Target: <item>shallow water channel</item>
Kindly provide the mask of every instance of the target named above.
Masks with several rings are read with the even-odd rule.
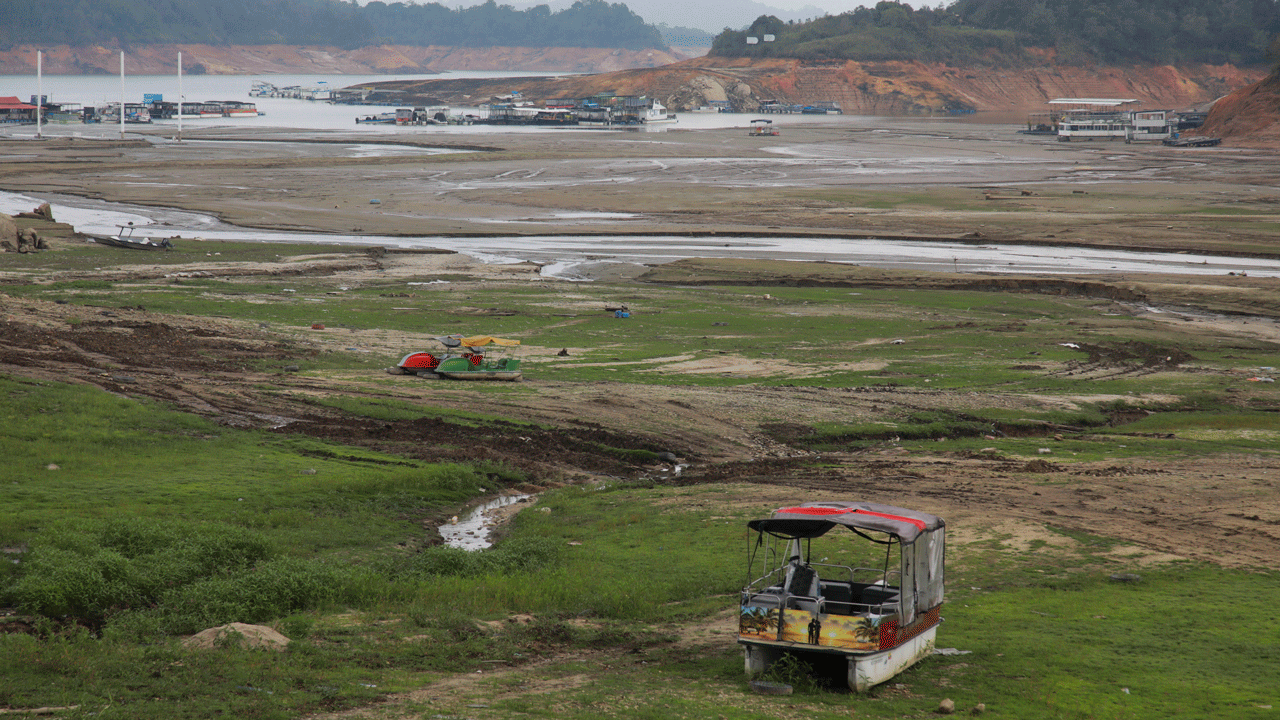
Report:
[[[39,196],[0,192],[0,211],[11,214],[28,211],[45,201],[51,204],[55,217],[82,232],[116,234],[118,226],[133,222],[138,237],[169,238],[176,236],[221,240],[358,245],[452,250],[489,263],[533,262],[542,265],[543,276],[574,280],[584,279],[581,268],[603,262],[654,265],[691,257],[715,257],[837,262],[873,267],[964,273],[1025,274],[1148,273],[1222,275],[1233,272],[1265,277],[1280,277],[1280,262],[1268,259],[1160,252],[1140,252],[1114,248],[1061,247],[824,237],[721,237],[576,235],[457,237],[442,236],[398,237],[248,230],[224,223],[211,216],[178,210],[127,205],[63,195]]]
[[[454,520],[437,528],[447,545],[467,550],[481,550],[491,546],[489,535],[494,524],[492,514],[496,510],[529,500],[531,495],[518,494],[501,496],[476,507],[464,517],[458,517]]]

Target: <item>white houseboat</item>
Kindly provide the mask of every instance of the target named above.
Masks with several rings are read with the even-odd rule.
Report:
[[[1123,140],[1127,142],[1144,141],[1162,141],[1169,138],[1176,130],[1178,118],[1176,113],[1165,110],[1148,110],[1122,109],[1124,105],[1135,103],[1137,99],[1080,98],[1062,98],[1050,101],[1050,105],[1074,105],[1075,107],[1061,111],[1056,123],[1056,134],[1059,141],[1068,142],[1075,140]]]
[[[1164,110],[1154,110],[1150,111],[1134,111],[1129,113],[1130,119],[1130,125],[1125,138],[1126,142],[1143,141],[1153,141],[1160,142],[1170,138],[1176,131],[1177,125],[1179,120],[1176,113]]]

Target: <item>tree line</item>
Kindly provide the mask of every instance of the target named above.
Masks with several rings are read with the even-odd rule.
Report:
[[[730,57],[788,57],[805,59],[900,60],[998,65],[1028,61],[1027,47],[1053,48],[1056,62],[1071,64],[1095,62],[1199,63],[1248,65],[1261,63],[1280,48],[1280,0],[958,0],[948,7],[914,9],[906,4],[885,0],[875,5],[802,23],[784,22],[772,16],[761,16],[745,31],[723,31],[714,41],[711,55]]]
[[[597,0],[580,0],[556,13],[543,4],[523,11],[491,0],[469,8],[451,9],[437,3],[425,4],[372,2],[364,7],[341,0],[0,0],[0,48],[23,44],[110,45],[123,46],[189,43],[224,45],[330,45],[348,49],[382,44],[466,46],[603,47],[637,50],[666,46],[658,29],[644,22],[623,4]]]

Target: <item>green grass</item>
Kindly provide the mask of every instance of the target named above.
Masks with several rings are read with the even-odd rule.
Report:
[[[771,508],[741,506],[736,486],[666,487],[651,481],[558,489],[518,516],[495,547],[480,554],[425,546],[423,523],[497,487],[522,485],[520,472],[493,464],[435,465],[379,450],[227,427],[153,403],[74,385],[0,377],[0,545],[15,562],[0,563],[0,605],[16,607],[34,634],[0,633],[0,707],[81,706],[68,716],[137,718],[294,717],[360,706],[449,677],[459,684],[448,696],[400,705],[412,716],[592,718],[927,717],[948,696],[964,711],[981,701],[993,717],[1080,718],[1263,717],[1276,702],[1276,573],[1190,564],[1139,565],[1141,552],[1117,540],[1054,529],[1017,552],[994,535],[948,549],[949,597],[938,642],[973,653],[931,659],[862,697],[821,682],[799,683],[796,696],[768,699],[748,691],[730,621],[702,643],[675,644],[681,629],[734,607],[743,578],[744,523]],[[103,308],[141,305],[153,311],[246,319],[282,333],[303,373],[316,377],[382,368],[396,359],[354,350],[310,355],[293,334],[311,323],[396,334],[458,332],[517,336],[530,346],[573,348],[569,356],[525,365],[537,382],[901,388],[905,399],[869,421],[788,421],[786,443],[815,451],[855,450],[895,439],[910,451],[964,456],[992,447],[1003,457],[1069,462],[1203,457],[1223,453],[1272,453],[1279,433],[1274,393],[1243,378],[1276,357],[1268,342],[1199,336],[1111,311],[1110,302],[1068,297],[850,288],[722,287],[636,289],[594,284],[552,289],[511,284],[457,287],[387,282],[343,290],[333,280],[248,278],[125,283],[102,280],[5,287],[9,295],[67,301],[88,321]],[[481,402],[467,412],[404,401],[374,381],[356,399],[338,393],[312,403],[385,423],[432,417],[474,427],[505,419]],[[1062,370],[1089,357],[1063,341],[1122,349],[1136,339],[1192,354],[1187,368],[1146,371],[1136,359],[1118,362],[1113,377],[1078,378]],[[296,641],[283,653],[250,651],[231,643],[205,652],[183,649],[175,636],[232,619],[274,625]],[[1040,394],[1061,402],[947,412],[912,406],[909,394],[938,392]],[[659,372],[681,355],[786,363],[783,370],[753,376]],[[99,250],[34,255],[47,268],[84,269],[116,255]],[[225,259],[273,259],[281,246],[201,244]],[[538,383],[473,388],[486,401],[537,391]],[[623,301],[632,318],[618,320],[602,308]],[[615,451],[632,461],[652,460],[649,451]],[[1139,573],[1141,583],[1116,583],[1117,572]]]
[[[371,331],[388,340],[400,333],[417,333],[421,339],[403,341],[402,352],[423,349],[429,335],[458,332],[513,336],[534,347],[575,349],[567,358],[525,364],[528,375],[563,382],[623,381],[640,384],[739,385],[749,383],[838,387],[887,384],[924,389],[1065,393],[1079,392],[1080,380],[1061,371],[1064,364],[1088,360],[1085,353],[1062,346],[1066,341],[1114,348],[1136,341],[1183,350],[1194,358],[1189,364],[1207,372],[1171,371],[1144,375],[1138,359],[1118,364],[1126,373],[1089,380],[1090,393],[1221,392],[1225,372],[1272,363],[1274,349],[1266,342],[1234,341],[1226,347],[1216,338],[1193,335],[1170,337],[1168,325],[1114,313],[1111,304],[1087,298],[902,289],[703,287],[696,292],[662,287],[637,295],[633,288],[596,285],[574,286],[572,293],[514,284],[471,285],[461,293],[452,284],[418,285],[424,278],[349,287],[322,278],[254,277],[148,282],[81,281],[10,287],[11,294],[66,302],[84,307],[86,319],[103,307],[142,307],[158,312],[241,318],[283,333],[282,340],[302,372],[379,369],[398,359],[399,351],[370,353],[354,335],[350,350],[314,354],[304,346],[311,323],[324,322],[331,337],[347,330]],[[781,363],[776,371],[764,373],[684,373],[670,357],[701,363],[736,357],[763,364]],[[630,305],[633,317],[619,321],[603,308],[623,301]],[[221,259],[247,257],[250,250],[231,244]],[[274,256],[279,251],[255,247],[251,251]]]
[[[28,534],[68,517],[99,518],[126,516],[218,521],[277,530],[285,543],[302,554],[340,547],[355,548],[381,544],[412,531],[412,517],[427,508],[458,504],[475,495],[488,474],[460,466],[437,466],[304,438],[291,438],[227,428],[207,420],[79,386],[0,379],[8,431],[0,436],[0,450],[8,460],[0,472],[0,544],[20,543]]]
[[[271,526],[260,512],[237,518],[204,511],[204,521],[94,519],[92,498],[70,499],[62,514],[84,520],[21,533],[32,546],[19,576],[8,570],[8,596],[35,610],[36,598],[85,562],[99,569],[80,576],[153,589],[161,607],[134,609],[103,592],[104,620],[100,637],[47,620],[40,636],[0,635],[0,670],[7,679],[0,701],[16,707],[77,705],[108,717],[289,717],[369,703],[386,693],[420,686],[444,675],[510,667],[514,673],[470,686],[420,711],[464,713],[472,717],[789,717],[892,717],[930,713],[943,696],[1012,717],[1249,717],[1279,683],[1274,644],[1256,642],[1280,629],[1268,601],[1280,588],[1274,574],[1186,564],[1138,569],[1140,583],[1116,583],[1110,574],[1133,571],[1111,539],[1069,533],[1067,549],[1038,545],[1019,555],[1000,548],[998,538],[950,548],[949,600],[938,641],[972,654],[928,659],[890,684],[859,697],[818,680],[784,700],[765,702],[748,692],[729,625],[712,644],[681,651],[669,629],[732,607],[743,578],[744,523],[770,509],[732,505],[734,487],[646,488],[619,484],[606,488],[571,487],[543,496],[537,509],[521,513],[496,549],[479,555],[444,549],[410,556],[394,550],[389,538],[365,545],[360,563],[339,563],[328,547],[299,548],[290,523]],[[366,503],[376,508],[364,521],[396,513],[398,492],[416,492],[413,480],[369,479],[321,491],[305,476],[274,488],[279,509],[322,510],[341,516]],[[212,624],[230,616],[275,624],[297,639],[284,654],[250,651],[234,646],[189,652],[167,637],[199,620]],[[49,393],[66,410],[84,389],[9,383],[7,393]],[[477,625],[474,619],[499,619],[515,613],[533,614],[534,624]],[[568,682],[553,694],[519,691],[587,674],[591,683]],[[574,659],[596,648],[608,651],[609,666]],[[81,410],[87,438],[98,437],[92,411]],[[167,427],[174,420],[149,408],[151,422]],[[1057,638],[1060,652],[1043,652],[1045,637]],[[100,404],[117,423],[124,408]],[[191,438],[170,438],[189,453]],[[285,443],[280,453],[307,448]],[[164,485],[156,474],[150,494]]]

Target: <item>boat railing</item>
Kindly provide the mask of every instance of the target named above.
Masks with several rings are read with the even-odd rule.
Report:
[[[847,585],[834,583],[830,585],[824,584],[819,606],[822,613],[840,615],[886,615],[898,613],[900,594],[897,587],[873,585]]]
[[[786,566],[782,567],[777,567],[756,579],[749,582],[746,591],[753,594],[760,593],[768,593],[776,588],[776,592],[781,592],[781,587],[785,579]],[[761,588],[756,591],[755,588]]]
[[[851,615],[885,615],[898,613],[900,572],[895,570],[887,571],[883,568],[858,567],[821,563],[814,563],[809,566],[819,571],[819,596],[813,596],[785,590],[787,566],[777,568],[749,583],[743,594],[743,603],[763,607],[814,610],[824,614]]]

